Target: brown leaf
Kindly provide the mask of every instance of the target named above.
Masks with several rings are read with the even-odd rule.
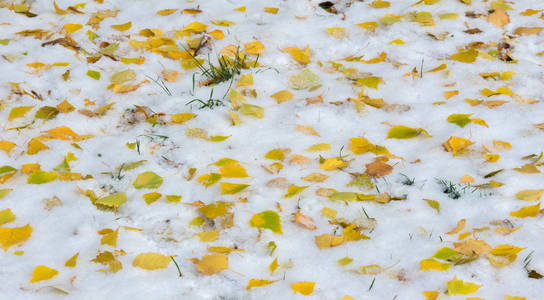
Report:
[[[375,177],[381,177],[387,175],[391,173],[393,169],[393,167],[379,160],[376,161],[366,165],[366,171],[365,171],[368,176]]]
[[[295,214],[294,212],[295,218],[295,222],[296,222],[302,225],[308,229],[313,230],[317,229],[312,218],[306,216],[298,212],[296,212]]]
[[[518,27],[514,32],[514,34],[519,35],[533,35],[538,34],[542,31],[543,27]]]
[[[509,23],[510,23],[510,18],[509,16],[504,10],[500,9],[496,9],[493,13],[489,15],[488,20],[491,23],[498,27],[503,27]]]

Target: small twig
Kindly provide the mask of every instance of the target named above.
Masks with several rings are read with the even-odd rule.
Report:
[[[377,278],[374,277],[368,290],[368,291],[372,291],[370,290],[372,289],[375,282],[375,279]]]
[[[179,277],[183,277],[183,275],[180,270],[179,266],[175,260],[173,256],[170,256],[171,259],[174,263],[178,271]]]

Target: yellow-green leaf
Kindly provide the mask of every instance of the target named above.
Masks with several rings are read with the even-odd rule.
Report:
[[[415,137],[423,133],[429,134],[428,133],[425,129],[421,128],[412,128],[401,125],[396,125],[398,126],[394,126],[388,131],[387,138],[406,139]]]
[[[475,284],[470,282],[465,282],[462,280],[458,280],[456,276],[454,276],[454,277],[451,281],[447,282],[446,283],[448,287],[447,294],[451,296],[452,295],[465,295],[477,293],[478,289],[482,287],[482,285]]]
[[[153,172],[149,171],[147,171],[138,175],[138,176],[134,182],[133,181],[133,185],[136,189],[149,188],[147,189],[159,188],[162,184],[164,179]]]
[[[225,182],[221,182],[221,188],[220,186],[221,194],[224,195],[231,194],[235,194],[240,192],[250,186],[246,184],[238,184]]]
[[[263,118],[264,116],[264,108],[260,107],[260,106],[243,103],[244,104],[241,104],[240,112],[245,115],[253,116],[257,118]]]
[[[471,119],[469,117],[473,114],[450,114],[452,115],[448,116],[447,120],[449,123],[453,123],[457,125],[462,128],[466,126],[467,124],[471,123]]]
[[[289,78],[289,86],[294,89],[298,90],[310,88],[319,84],[320,80],[319,76],[317,75],[307,68],[303,70],[300,73],[292,75]]]
[[[449,270],[451,266],[450,264],[440,262],[434,259],[430,258],[431,259],[425,259],[420,262],[420,266],[421,270],[426,271],[430,270],[445,271]]]
[[[299,186],[291,185],[293,186],[289,186],[288,189],[287,193],[284,196],[284,198],[288,198],[298,194],[302,192],[304,190],[310,186]]]
[[[251,218],[249,222],[250,226],[259,228],[263,228],[268,229],[275,233],[282,234],[281,224],[280,217],[276,212],[269,210],[263,212],[256,214]]]
[[[520,200],[527,201],[538,201],[544,193],[544,189],[536,189],[534,190],[523,190],[516,193],[515,197]]]
[[[54,172],[47,172],[39,170],[35,171],[30,174],[27,180],[27,184],[42,184],[50,182],[55,180],[58,176],[58,174]]]
[[[96,200],[94,203],[96,205],[101,205],[112,208],[116,209],[126,202],[126,194],[124,193],[116,193]]]
[[[0,210],[0,226],[14,221],[16,218],[16,217],[9,208],[8,209]]]

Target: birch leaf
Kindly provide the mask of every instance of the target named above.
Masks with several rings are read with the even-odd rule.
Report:
[[[276,212],[269,210],[256,214],[251,218],[249,222],[250,226],[258,228],[263,228],[268,229],[277,234],[282,234],[282,230],[281,226],[280,217]]]
[[[147,270],[154,270],[167,268],[172,259],[168,256],[157,253],[151,252],[146,253],[142,253],[136,256],[132,263],[133,266],[141,268]]]
[[[196,258],[190,259],[195,265],[198,271],[204,274],[209,276],[217,273],[228,268],[228,257],[225,255],[217,253],[212,254],[208,254],[204,256],[200,260]]]
[[[38,282],[39,281],[48,280],[52,278],[58,274],[59,272],[56,270],[43,265],[40,265],[36,266],[32,274],[32,279],[31,277],[30,283]]]
[[[133,181],[133,186],[137,189],[148,188],[146,189],[150,189],[159,188],[162,184],[164,179],[153,172],[149,171],[139,174],[138,176],[134,182]]]
[[[6,228],[0,228],[0,244],[3,250],[6,251],[12,246],[25,242],[30,237],[33,230],[30,224],[22,227]]]

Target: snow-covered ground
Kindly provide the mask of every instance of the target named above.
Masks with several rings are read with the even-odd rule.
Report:
[[[371,1],[243,0],[146,1],[33,1],[22,2],[0,1],[0,247],[0,299],[542,299],[544,266],[543,215],[539,205],[544,191],[544,107],[542,96],[544,49],[544,4],[538,1],[422,0]],[[197,66],[196,58],[207,68],[221,60],[234,75],[214,85]]]

